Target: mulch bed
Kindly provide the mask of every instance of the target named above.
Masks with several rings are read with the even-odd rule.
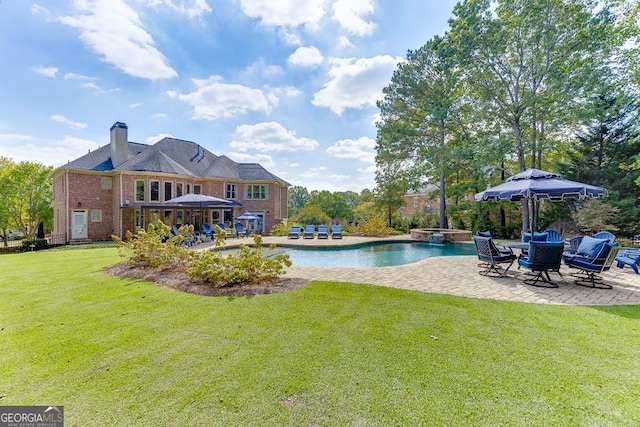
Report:
[[[305,279],[281,277],[272,281],[267,281],[259,283],[251,283],[228,286],[218,287],[202,282],[198,283],[190,280],[186,273],[176,269],[166,268],[155,268],[133,265],[128,262],[123,262],[107,268],[105,272],[114,276],[149,281],[183,292],[206,296],[247,296],[280,293],[284,293],[301,288],[311,281]]]

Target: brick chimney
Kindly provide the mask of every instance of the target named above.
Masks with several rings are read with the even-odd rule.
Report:
[[[128,159],[128,128],[126,124],[122,122],[117,122],[110,128],[110,138],[111,158],[114,169],[118,167]]]

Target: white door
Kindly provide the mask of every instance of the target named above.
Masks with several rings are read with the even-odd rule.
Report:
[[[87,239],[87,211],[73,211],[72,220],[72,234],[71,239]]]

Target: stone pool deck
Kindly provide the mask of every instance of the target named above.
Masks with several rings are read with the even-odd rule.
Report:
[[[517,262],[512,266],[508,277],[502,278],[485,277],[478,274],[478,260],[476,256],[431,257],[413,264],[390,267],[358,268],[325,268],[298,266],[294,265],[287,269],[287,276],[319,281],[332,281],[368,284],[424,292],[447,294],[465,297],[531,303],[575,305],[631,305],[640,304],[640,275],[635,275],[630,268],[620,269],[614,266],[602,275],[605,282],[613,286],[612,290],[593,289],[575,285],[567,267],[561,269],[562,277],[551,272],[552,280],[558,284],[558,288],[539,288],[523,284],[524,270],[517,270]],[[265,236],[262,241],[266,244],[274,243],[278,246],[331,246],[354,245],[375,241],[412,241],[409,235],[384,238],[369,238],[353,236],[346,236],[342,239],[289,239],[285,237]],[[251,239],[227,239],[227,247],[232,247],[240,243],[251,244]],[[210,246],[208,242],[203,248]]]

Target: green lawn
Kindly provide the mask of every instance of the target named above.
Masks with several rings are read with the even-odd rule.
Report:
[[[496,425],[552,425],[635,426],[640,424],[640,307],[574,307],[535,305],[460,298],[354,284],[316,282],[289,294],[234,298],[214,298],[184,294],[143,281],[110,277],[101,270],[120,260],[113,247],[0,255],[0,405],[64,405],[67,426],[146,425],[152,426],[271,425],[283,426]]]

